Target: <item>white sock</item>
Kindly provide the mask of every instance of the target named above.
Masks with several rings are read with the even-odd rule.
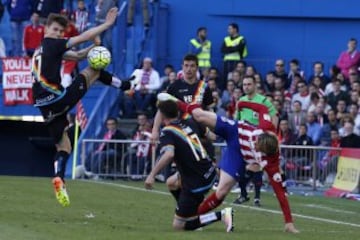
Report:
[[[121,86],[121,82],[122,84],[121,80],[114,76],[113,75],[111,85],[117,88],[120,88]]]
[[[203,224],[214,221],[215,220],[217,220],[217,216],[216,216],[215,212],[212,212],[207,214],[201,215],[199,217],[200,223]]]
[[[70,74],[64,74],[61,80],[61,85],[65,88],[66,88],[70,85],[71,85],[73,79],[72,78]]]

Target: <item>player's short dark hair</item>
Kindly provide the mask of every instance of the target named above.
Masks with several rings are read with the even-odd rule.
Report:
[[[248,79],[252,79],[253,83],[256,83],[255,77],[252,75],[245,75],[243,79],[247,78]]]
[[[177,118],[178,114],[178,107],[176,102],[169,100],[165,101],[160,101],[158,105],[158,108],[161,113],[167,118]]]
[[[188,61],[193,61],[197,64],[195,65],[198,65],[198,59],[196,55],[192,54],[188,54],[184,56],[183,61],[183,62]]]
[[[109,117],[106,119],[106,123],[110,121],[112,121],[116,123],[114,124],[118,124],[118,122],[117,118],[113,117]]]
[[[273,134],[267,133],[263,133],[259,135],[257,141],[258,142],[259,150],[260,151],[264,153],[268,156],[271,156],[276,154],[279,150],[279,143],[277,137]]]
[[[46,25],[49,26],[54,22],[58,23],[60,25],[65,28],[67,27],[68,23],[68,21],[66,17],[62,15],[53,13],[50,13],[47,19]]]

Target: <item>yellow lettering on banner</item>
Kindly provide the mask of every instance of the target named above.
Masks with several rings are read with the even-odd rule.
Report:
[[[343,190],[351,192],[355,190],[356,189],[359,182],[360,172],[360,160],[358,159],[347,157],[340,156],[338,164],[337,173],[333,187]]]

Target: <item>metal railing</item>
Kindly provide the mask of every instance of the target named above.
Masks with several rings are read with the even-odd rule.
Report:
[[[121,178],[129,178],[135,180],[143,179],[151,170],[155,163],[156,159],[156,148],[148,141],[120,140],[85,139],[82,141],[81,158],[81,164],[86,170],[96,176],[102,177]],[[294,186],[307,186],[315,190],[320,187],[328,186],[332,185],[336,175],[338,158],[340,154],[341,148],[336,148],[317,146],[280,145],[280,166],[287,176],[287,184]],[[219,162],[223,151],[226,147],[226,143],[214,143],[216,158]],[[149,150],[142,151],[138,148],[147,149]]]

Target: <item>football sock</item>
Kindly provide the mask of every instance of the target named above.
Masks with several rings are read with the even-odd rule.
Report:
[[[255,197],[256,199],[260,199],[260,192],[262,184],[262,182],[257,182],[253,185],[255,185],[254,189],[255,187]]]
[[[69,153],[68,153],[64,151],[60,151],[56,153],[55,158],[56,166],[57,166],[55,170],[55,176],[60,176],[63,180],[64,178],[66,166],[66,162],[67,163],[69,157]]]
[[[192,112],[194,109],[201,108],[201,105],[199,104],[190,104],[187,108],[187,112],[191,114],[192,114]]]
[[[100,81],[106,85],[112,85],[112,81],[113,77],[112,74],[111,74],[108,72],[104,70],[100,70],[100,75],[98,80]],[[120,81],[120,85],[121,85],[121,81],[119,80]]]
[[[239,183],[239,186],[241,191],[240,196],[243,196],[241,197],[247,198],[247,194],[248,196],[246,187],[247,185],[247,180],[245,179],[243,181],[242,179]]]
[[[192,220],[186,221],[184,229],[187,230],[194,230],[201,227],[208,225],[214,222],[222,220],[221,219],[221,212],[212,212],[210,213],[198,216],[197,218]]]
[[[216,192],[214,192],[206,198],[199,206],[198,208],[198,212],[197,212],[199,215],[204,214],[210,211],[220,205],[223,201],[223,199],[218,199],[216,195]]]
[[[170,192],[173,196],[175,198],[176,202],[178,202],[181,191],[181,189],[176,189],[178,190],[170,190]]]

